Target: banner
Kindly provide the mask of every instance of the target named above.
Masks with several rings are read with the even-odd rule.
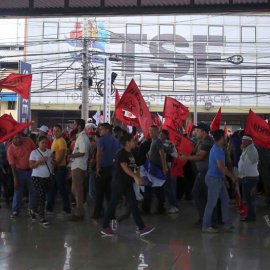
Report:
[[[170,128],[174,130],[178,130],[179,129],[178,124],[177,122],[170,118],[166,118],[164,123],[163,125],[163,129],[165,129],[169,131]]]
[[[12,73],[7,77],[1,80],[0,81],[0,89],[1,89],[5,88],[17,93],[25,99],[29,99],[30,90],[32,81],[32,75],[23,75],[15,73]]]
[[[168,130],[170,133],[170,139],[175,145],[178,155],[179,156],[182,154],[190,155],[192,152],[194,143],[190,140],[177,132],[177,131],[170,128]],[[183,177],[183,166],[187,163],[187,159],[183,161],[178,158],[175,158],[171,166],[171,172],[172,176],[176,177],[178,176]]]
[[[122,109],[115,109],[115,112],[114,117],[121,121],[123,123],[129,126],[132,126],[132,122],[134,122],[135,126],[140,126],[138,119],[131,113],[126,111],[123,112]],[[117,89],[116,88],[115,97],[115,108],[116,108],[120,100],[120,96]],[[131,115],[128,115],[129,114]]]
[[[33,124],[33,122],[27,123],[18,123],[18,122],[14,120],[12,116],[7,114],[4,114],[4,115],[0,117],[0,143],[2,143],[13,137],[28,127]]]
[[[170,118],[178,122],[181,122],[181,120],[185,120],[187,115],[189,112],[188,108],[181,103],[175,99],[170,97],[166,97],[165,100],[163,112],[163,117],[166,118]]]
[[[134,80],[133,78],[125,91],[122,96],[118,104],[117,105],[116,109],[120,109],[128,111],[135,115],[139,121],[141,129],[145,136],[149,135],[149,130],[150,126],[155,124],[151,116],[151,114],[145,102],[137,85]]]
[[[252,138],[254,143],[264,148],[270,149],[270,125],[263,119],[259,116],[257,115],[250,109],[247,121],[246,123],[245,134],[250,135]]]
[[[210,130],[216,130],[220,128],[221,114],[221,107],[220,107],[218,112],[214,119],[213,120],[210,126]]]

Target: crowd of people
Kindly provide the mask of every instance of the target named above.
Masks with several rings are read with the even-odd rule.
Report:
[[[117,228],[117,222],[123,218],[116,216],[116,207],[124,195],[127,202],[127,211],[125,217],[132,213],[139,234],[143,236],[153,231],[154,227],[146,226],[142,219],[142,215],[147,215],[152,213],[153,194],[157,199],[157,207],[155,213],[162,215],[179,213],[179,199],[193,200],[198,213],[198,220],[195,225],[201,226],[203,233],[218,233],[221,228],[226,231],[234,230],[229,211],[229,201],[234,195],[233,191],[236,187],[240,187],[240,192],[248,207],[248,213],[240,218],[242,222],[256,222],[256,193],[265,195],[266,206],[270,205],[270,150],[254,145],[251,136],[239,129],[227,138],[223,130],[219,129],[210,132],[210,128],[206,123],[202,122],[195,126],[192,139],[195,146],[192,155],[178,153],[176,147],[170,139],[170,132],[155,125],[151,126],[148,135],[143,138],[139,136],[135,127],[128,130],[104,122],[86,133],[84,120],[77,119],[70,134],[64,138],[62,126],[57,124],[52,127],[52,135],[49,135],[49,129],[46,125],[39,128],[37,136],[25,137],[20,132],[8,141],[0,145],[0,177],[1,183],[4,187],[4,197],[8,198],[13,195],[11,219],[16,219],[20,215],[23,197],[28,196],[28,211],[32,220],[39,220],[41,225],[48,226],[47,215],[53,215],[55,210],[55,199],[57,194],[61,195],[63,211],[60,215],[72,222],[81,222],[85,219],[84,205],[89,195],[93,203],[92,221],[98,223],[103,218],[101,233],[113,237]],[[157,186],[151,186],[147,179],[141,176],[139,168],[147,162],[151,163],[164,177],[164,184]],[[183,169],[185,177],[179,177],[172,175],[171,166],[175,159],[186,160],[187,162]],[[265,220],[270,227],[270,215],[265,215]],[[72,212],[72,205],[76,206]]]

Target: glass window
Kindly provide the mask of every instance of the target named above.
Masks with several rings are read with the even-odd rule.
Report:
[[[13,101],[8,101],[8,110],[15,110],[15,102]]]
[[[57,39],[58,37],[58,23],[48,22],[44,22],[43,25],[43,38],[46,39]]]
[[[209,26],[208,30],[208,34],[209,38],[211,36],[223,36],[223,26]]]
[[[55,73],[42,73],[41,80],[41,86],[42,90],[45,89],[57,89],[57,78],[56,80],[57,74]]]
[[[213,76],[209,76],[208,81],[208,91],[211,92],[223,92],[224,81],[223,78],[221,78]]]
[[[241,42],[256,42],[256,27],[249,27],[243,26],[241,30]]]
[[[172,25],[160,25],[159,28],[159,32],[160,40],[174,40],[174,26]]]
[[[242,76],[241,79],[241,91],[244,92],[254,92],[252,93],[256,92],[256,77],[246,77]]]
[[[126,34],[127,36],[131,34],[133,35],[137,34],[136,35],[140,36],[139,40],[141,40],[141,25],[139,24],[127,24],[126,27]]]

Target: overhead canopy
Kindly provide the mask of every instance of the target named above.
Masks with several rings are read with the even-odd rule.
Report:
[[[0,17],[37,16],[64,16],[85,15],[89,16],[108,15],[131,15],[154,14],[199,13],[237,12],[243,12],[270,11],[270,1],[266,0],[0,0]]]

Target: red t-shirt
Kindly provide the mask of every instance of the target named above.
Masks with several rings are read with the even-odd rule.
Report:
[[[31,168],[29,166],[29,158],[32,151],[36,149],[36,146],[33,141],[29,138],[22,138],[22,143],[20,146],[16,146],[12,143],[8,148],[7,155],[9,164],[11,165],[15,164],[17,169],[23,169],[23,170]]]

